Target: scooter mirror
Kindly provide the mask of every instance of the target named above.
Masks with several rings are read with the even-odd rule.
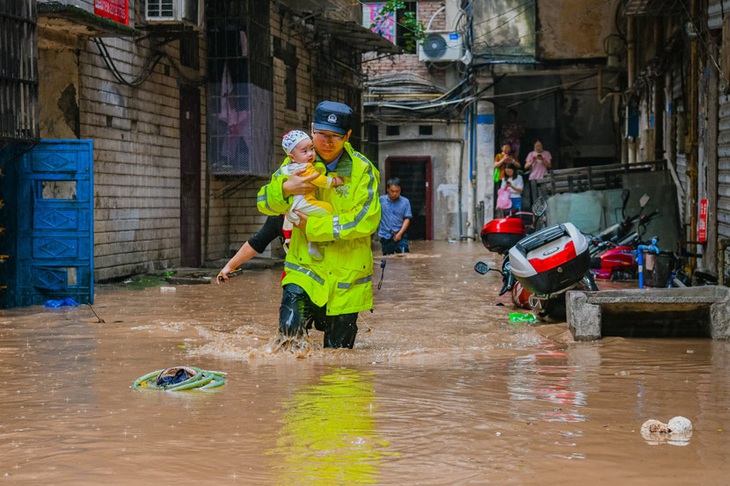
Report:
[[[630,195],[630,191],[627,189],[623,189],[621,195],[622,207],[621,209],[622,213],[622,217],[626,218],[625,211]]]
[[[640,199],[640,207],[643,209],[648,203],[650,199],[650,197],[648,194],[644,194]]]
[[[628,202],[630,195],[630,191],[627,189],[623,189],[621,195],[621,197],[622,207],[625,208]]]
[[[491,269],[487,263],[480,261],[479,261],[474,265],[474,270],[478,273],[482,275],[484,275],[491,270]]]
[[[546,200],[542,197],[538,197],[535,201],[532,206],[532,211],[535,216],[539,218],[543,216],[547,210],[547,204]]]

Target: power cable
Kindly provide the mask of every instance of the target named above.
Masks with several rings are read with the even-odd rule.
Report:
[[[119,71],[112,58],[103,40],[98,37],[93,37],[92,39],[96,45],[102,58],[116,80],[122,84],[131,87],[136,87],[140,85],[149,78],[155,67],[165,53],[158,53],[147,58],[143,67],[139,74],[135,78],[131,80],[126,79],[124,75]]]

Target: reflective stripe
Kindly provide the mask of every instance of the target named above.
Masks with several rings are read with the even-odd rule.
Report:
[[[264,202],[267,210],[275,214],[276,212],[269,206],[267,193],[268,185],[266,185],[262,188],[264,192],[262,195],[258,195],[257,198],[257,203]]]
[[[340,232],[349,229],[356,227],[359,223],[362,220],[367,216],[374,198],[374,190],[375,180],[373,172],[373,166],[371,162],[361,158],[362,161],[367,163],[368,167],[367,174],[369,175],[368,190],[368,198],[361,210],[350,223],[343,225],[339,225],[339,219],[333,218],[333,237],[338,240]]]
[[[364,284],[372,281],[372,275],[369,275],[369,276],[359,279],[354,282],[350,283],[343,283],[341,282],[336,285],[340,289],[349,289],[351,286],[356,285]]]
[[[299,272],[311,278],[316,282],[320,284],[324,284],[325,282],[324,280],[311,270],[305,268],[286,261],[284,265],[286,269],[289,269],[294,271]]]
[[[334,239],[338,239],[340,237],[339,232],[340,234],[339,215],[334,215],[333,218],[333,235]]]

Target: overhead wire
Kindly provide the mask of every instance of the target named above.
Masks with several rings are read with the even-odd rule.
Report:
[[[121,84],[131,87],[137,87],[146,81],[153,71],[158,62],[165,55],[162,53],[157,53],[147,58],[139,74],[130,81],[120,72],[109,53],[106,45],[102,39],[98,37],[93,37],[92,40],[96,45],[103,60],[115,79]]]

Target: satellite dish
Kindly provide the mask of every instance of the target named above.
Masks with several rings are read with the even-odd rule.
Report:
[[[442,35],[436,34],[429,34],[423,42],[423,51],[426,56],[433,59],[438,59],[444,57],[447,51],[448,47],[446,41]]]

